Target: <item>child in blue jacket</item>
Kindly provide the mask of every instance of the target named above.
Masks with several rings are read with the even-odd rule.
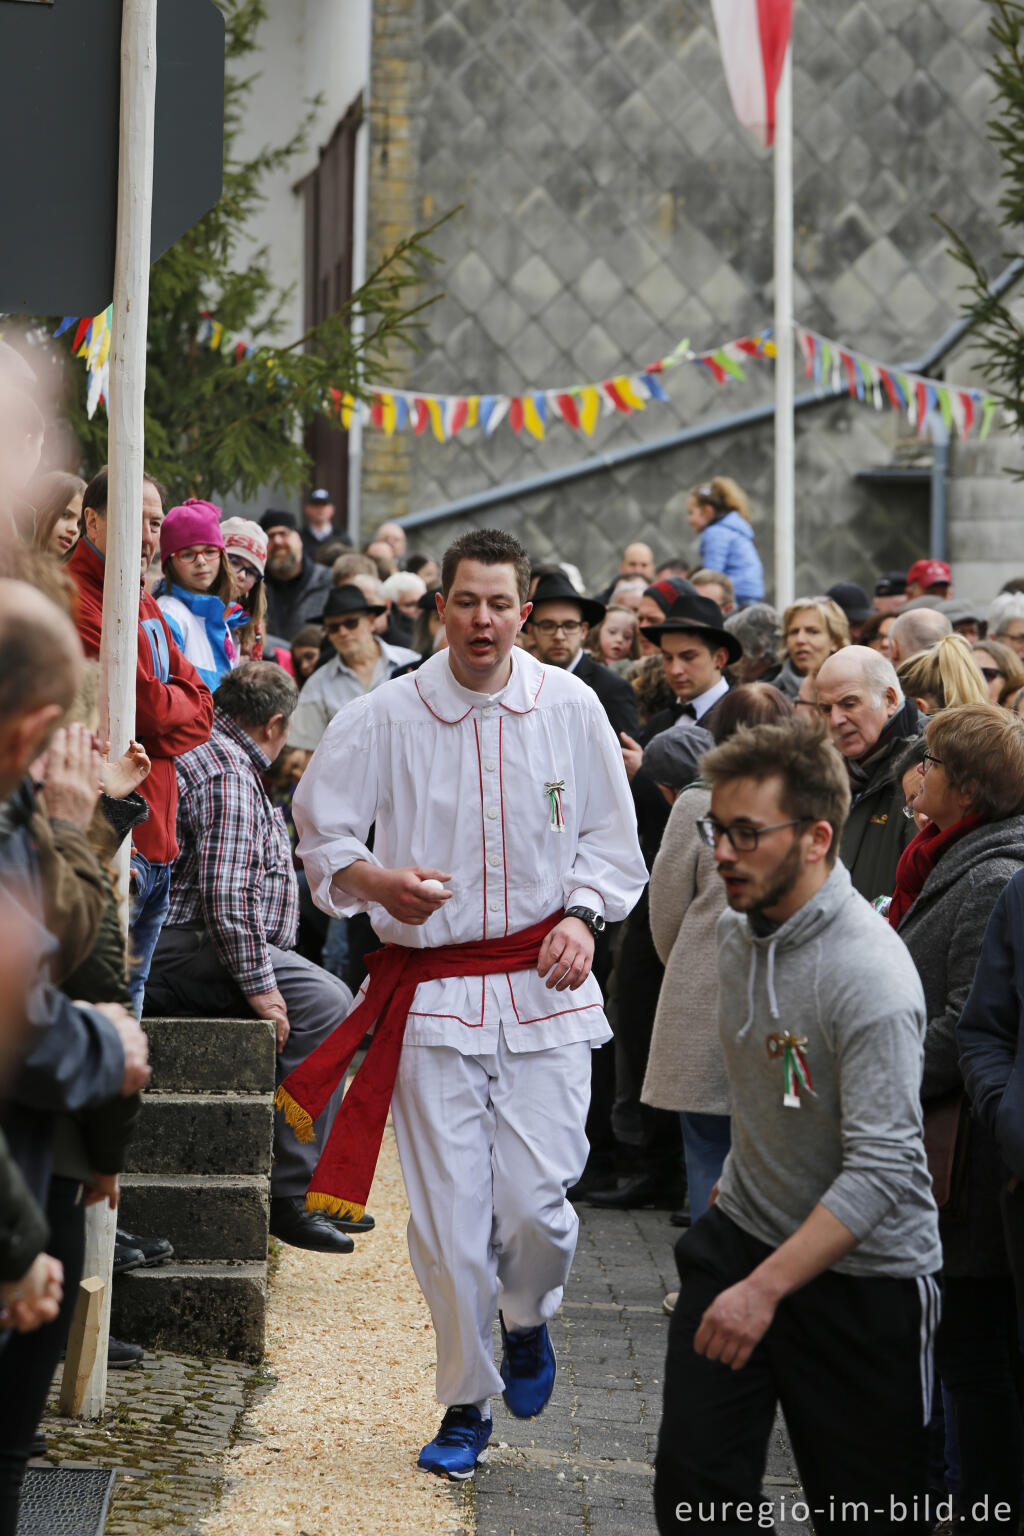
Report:
[[[734,584],[737,605],[741,607],[764,600],[765,590],[762,564],[754,543],[754,533],[750,523],[749,501],[741,488],[731,478],[719,476],[695,488],[688,499],[688,523],[700,535],[699,554],[701,568],[719,572],[729,577]]]

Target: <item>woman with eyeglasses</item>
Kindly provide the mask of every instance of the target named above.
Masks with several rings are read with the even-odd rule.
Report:
[[[986,639],[973,642],[972,649],[975,662],[986,681],[991,702],[1011,707],[1013,697],[1024,685],[1024,663],[1015,651],[1000,641]]]
[[[748,498],[735,481],[725,476],[716,476],[709,482],[695,487],[690,493],[687,504],[687,519],[691,528],[700,535],[699,564],[701,568],[719,572],[729,577],[734,584],[736,604],[740,607],[764,600],[765,590],[762,564],[755,546]]]
[[[1000,1157],[994,1137],[969,1111],[960,1064],[957,1027],[973,983],[989,918],[1005,886],[1024,866],[1024,721],[988,701],[945,710],[928,720],[920,786],[912,808],[929,822],[902,854],[888,919],[905,943],[919,972],[927,1007],[922,1093],[926,1142],[935,1175],[942,1146],[956,1145],[949,1177],[936,1183],[944,1257],[942,1320],[937,1342],[938,1373],[951,1399],[961,1461],[961,1506],[968,1514],[976,1501],[1005,1502],[1012,1511],[1006,1528],[1016,1530],[1022,1477],[1021,1432],[1016,1386],[1019,1363],[1015,1298],[999,1211]]]
[[[233,573],[237,603],[247,617],[242,620],[235,620],[230,610],[228,620],[234,640],[243,659],[264,660],[267,604],[264,579],[268,550],[268,537],[254,520],[236,517],[222,521],[221,526],[227,559]]]
[[[233,571],[228,559],[220,519],[220,509],[208,502],[192,499],[166,513],[160,532],[160,548],[165,590],[157,599],[180,650],[213,691],[220,680],[240,659],[240,652],[231,632],[248,622],[249,615],[235,602],[236,585]]]

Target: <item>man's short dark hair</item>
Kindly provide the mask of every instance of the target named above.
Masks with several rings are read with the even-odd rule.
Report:
[[[531,575],[530,559],[525,549],[513,536],[499,529],[483,529],[472,531],[455,540],[446,550],[443,558],[441,583],[443,595],[447,599],[461,560],[473,560],[486,565],[508,564],[514,566],[520,602],[525,603],[528,597]]]
[[[214,704],[226,715],[244,728],[265,726],[278,714],[289,720],[294,713],[298,702],[298,690],[294,681],[282,667],[272,662],[251,660],[226,673],[214,693]]]
[[[809,822],[828,821],[834,834],[826,860],[831,867],[838,855],[839,841],[850,807],[849,775],[846,764],[829,739],[822,720],[797,717],[786,723],[745,727],[701,759],[701,774],[714,787],[734,780],[747,778],[760,782],[776,778],[780,784],[779,803],[787,817]]]
[[[92,478],[87,485],[82,498],[82,509],[83,517],[86,510],[93,510],[100,516],[105,516],[108,504],[109,484],[108,466],[103,466]],[[166,487],[152,475],[144,472],[143,481],[151,485],[156,489],[162,503],[165,507],[169,496]]]

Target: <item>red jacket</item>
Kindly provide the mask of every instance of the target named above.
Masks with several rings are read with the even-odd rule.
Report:
[[[141,594],[136,695],[136,734],[153,762],[150,774],[139,788],[149,807],[149,818],[135,829],[133,842],[138,852],[153,864],[168,864],[177,857],[176,824],[178,798],[174,759],[209,739],[213,718],[213,698],[201,677],[176,646],[158,604],[143,590]],[[83,536],[75,547],[67,566],[78,588],[78,630],[87,656],[99,657],[105,561]]]

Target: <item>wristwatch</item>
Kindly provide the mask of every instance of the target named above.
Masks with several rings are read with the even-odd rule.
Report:
[[[576,918],[583,922],[595,938],[605,930],[606,926],[605,919],[595,911],[581,906],[572,906],[564,912],[564,916]]]

